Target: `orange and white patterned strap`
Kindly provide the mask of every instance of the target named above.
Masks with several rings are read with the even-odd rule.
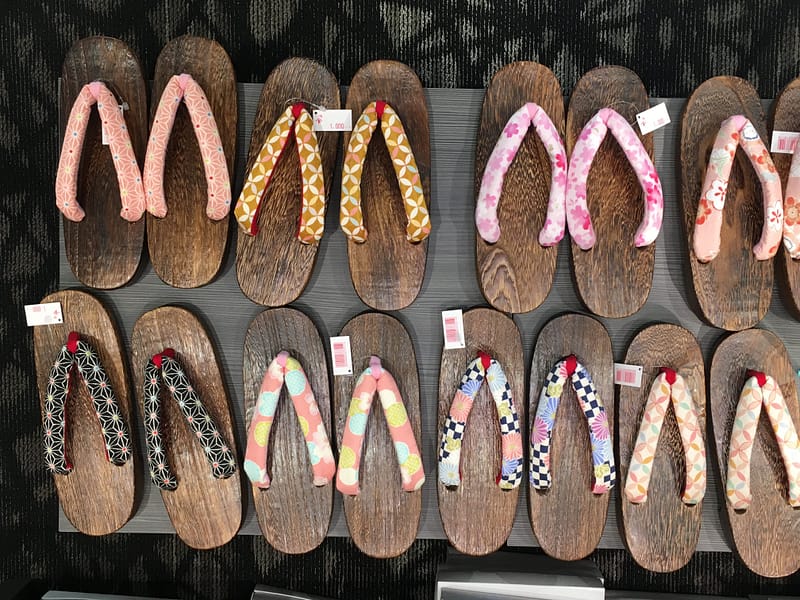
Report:
[[[682,501],[688,505],[694,505],[700,502],[705,495],[707,474],[707,465],[704,439],[699,426],[698,411],[684,378],[671,369],[663,367],[654,381],[649,394],[631,460],[625,485],[625,493],[628,500],[633,503],[646,503],[656,450],[666,414],[671,402],[677,422],[685,456],[686,475]]]
[[[757,435],[757,428],[762,406],[766,409],[784,464],[788,481],[788,499],[791,506],[800,508],[800,446],[796,429],[779,386],[772,377],[756,371],[747,371],[748,378],[741,392],[731,435],[726,478],[726,494],[728,501],[734,509],[740,510],[747,509],[752,501],[750,486],[750,464],[753,446]]]
[[[343,167],[340,212],[340,224],[345,235],[351,240],[358,243],[366,242],[367,235],[361,205],[361,181],[368,145],[379,122],[390,155],[404,203],[407,218],[406,237],[411,242],[419,242],[427,238],[431,230],[431,226],[420,175],[408,138],[398,115],[386,102],[377,101],[369,104],[360,116],[350,137]]]
[[[235,208],[235,214],[239,225],[247,235],[254,235],[258,232],[257,219],[263,197],[291,131],[293,130],[298,151],[302,183],[302,210],[299,222],[297,239],[306,245],[317,242],[323,237],[325,214],[325,187],[321,156],[318,141],[313,128],[313,119],[302,103],[297,103],[287,109],[275,123],[259,153],[258,157],[248,175]]]
[[[57,206],[66,218],[72,221],[80,221],[85,217],[85,213],[77,200],[77,182],[81,156],[90,115],[91,107],[96,103],[102,124],[104,142],[107,141],[113,158],[119,186],[122,208],[120,213],[122,218],[131,222],[138,221],[145,211],[145,200],[141,175],[123,115],[116,98],[102,82],[95,81],[84,86],[73,104],[66,127],[57,172],[55,188]]]
[[[231,192],[230,180],[224,151],[215,119],[208,101],[200,85],[188,73],[171,77],[161,96],[151,129],[144,167],[144,188],[146,193],[148,213],[160,218],[165,217],[167,213],[163,182],[166,154],[170,136],[180,103],[184,101],[193,125],[200,150],[207,182],[207,199],[206,213],[209,218],[216,221],[223,219],[230,212]]]

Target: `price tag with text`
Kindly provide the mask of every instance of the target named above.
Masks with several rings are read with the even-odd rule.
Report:
[[[334,376],[341,375],[352,375],[352,362],[349,336],[330,337],[331,352],[333,359],[333,372]]]
[[[793,154],[795,150],[797,143],[800,138],[800,132],[795,132],[775,130],[772,135],[770,152],[775,153]]]
[[[450,349],[465,348],[464,330],[463,323],[463,314],[461,309],[442,311],[442,321],[444,337],[444,349]]]
[[[614,384],[632,387],[641,387],[641,383],[643,367],[638,365],[631,365],[620,363],[614,363]]]
[[[63,316],[60,302],[29,305],[25,305],[25,313],[28,326],[33,326],[57,324],[63,323]]]
[[[324,110],[318,109],[313,111],[313,127],[314,131],[352,131],[352,111],[348,109]]]
[[[665,104],[663,102],[636,115],[636,119],[643,136],[653,131],[670,123],[670,118]]]

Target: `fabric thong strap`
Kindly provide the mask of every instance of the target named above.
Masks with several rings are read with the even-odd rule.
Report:
[[[663,215],[663,193],[659,178],[651,159],[636,133],[625,119],[611,108],[602,108],[586,123],[577,140],[570,156],[566,197],[566,219],[571,237],[582,250],[589,250],[595,245],[596,237],[587,205],[587,179],[593,160],[608,131],[612,133],[634,171],[644,194],[644,215],[634,237],[635,247],[644,247],[654,242],[660,231]]]
[[[783,211],[784,209],[783,243],[793,260],[800,258],[800,151],[796,150],[793,155],[785,190]]]
[[[203,450],[215,479],[225,479],[236,473],[236,460],[210,415],[205,408],[183,369],[175,358],[175,351],[169,348],[151,358],[145,367],[143,388],[144,408],[144,421],[147,445],[147,455],[152,482],[161,489],[166,491],[175,490],[179,482],[172,473],[168,461],[162,432],[160,394],[162,380],[173,399],[177,404]]]
[[[177,112],[183,100],[191,120],[202,158],[207,182],[207,198],[206,213],[209,218],[216,221],[223,219],[229,213],[231,202],[231,188],[226,158],[213,112],[201,86],[188,74],[183,73],[170,78],[162,93],[151,128],[143,175],[148,212],[161,219],[167,215],[163,177],[168,144]]]
[[[685,464],[685,483],[681,501],[688,505],[694,505],[700,502],[705,495],[707,474],[707,465],[704,440],[699,426],[698,411],[689,389],[683,377],[670,368],[661,368],[659,374],[654,380],[650,390],[631,459],[624,490],[628,500],[633,503],[643,503],[647,501],[649,485],[654,464],[654,458],[666,415],[671,403],[678,426],[684,452]]]
[[[788,501],[791,506],[800,508],[800,449],[796,429],[779,386],[772,377],[758,371],[748,371],[746,381],[741,392],[731,434],[726,477],[726,495],[729,503],[734,509],[741,510],[748,509],[752,502],[752,496],[750,486],[750,464],[753,446],[757,435],[758,423],[763,405],[766,410],[784,465],[788,481]]]
[[[296,103],[286,109],[272,127],[246,179],[234,211],[240,228],[248,235],[256,235],[258,231],[257,222],[264,194],[270,184],[272,176],[291,133],[293,133],[299,158],[302,193],[302,206],[298,224],[297,238],[301,243],[308,244],[318,242],[323,237],[326,205],[324,176],[319,145],[313,126],[313,119],[302,103]]]
[[[432,230],[420,175],[412,149],[400,118],[392,107],[383,101],[376,101],[369,104],[361,114],[350,136],[343,164],[340,209],[340,226],[348,239],[357,243],[364,243],[368,237],[361,206],[361,183],[368,146],[379,121],[403,200],[407,221],[406,236],[409,241],[415,243],[427,238]]]
[[[57,171],[55,189],[57,206],[67,220],[79,222],[86,216],[77,199],[77,184],[81,157],[92,106],[96,103],[101,122],[104,140],[108,142],[118,180],[121,205],[120,217],[131,222],[139,221],[145,211],[145,198],[140,169],[131,142],[123,114],[113,93],[99,80],[83,86],[72,107],[65,130]]]
[[[564,386],[569,378],[578,398],[583,413],[587,420],[592,452],[594,480],[592,491],[595,495],[607,492],[615,486],[616,474],[611,435],[607,416],[603,403],[598,395],[588,370],[572,355],[555,364],[547,376],[541,391],[531,434],[530,463],[530,484],[534,489],[543,490],[551,487],[550,456],[552,445],[552,434],[558,407]],[[564,473],[565,478],[573,475]]]
[[[380,359],[372,355],[369,367],[359,376],[353,391],[341,445],[337,476],[337,489],[345,495],[356,495],[360,494],[359,481],[359,468],[366,426],[375,393],[379,396],[391,437],[393,441],[401,476],[403,489],[409,493],[421,488],[425,480],[421,455],[400,392],[392,375],[382,367]]]
[[[496,480],[497,486],[504,490],[511,490],[518,487],[522,479],[523,467],[523,453],[521,432],[519,418],[514,403],[512,391],[499,362],[481,350],[478,355],[468,366],[454,397],[442,431],[438,460],[439,481],[448,487],[457,487],[461,483],[460,464],[460,456],[466,425],[476,396],[485,378],[488,382],[490,391],[496,406],[501,432],[502,463],[501,471]]]
[[[75,332],[70,332],[67,343],[61,349],[51,369],[43,405],[43,434],[45,461],[48,468],[54,474],[67,475],[74,469],[66,454],[67,417],[65,406],[70,391],[71,373],[75,367],[87,387],[104,441],[107,461],[118,466],[124,465],[131,457],[131,443],[128,430],[110,382],[96,351]]]
[[[551,163],[551,184],[546,219],[543,227],[539,234],[539,243],[543,246],[551,246],[556,244],[563,238],[565,227],[565,200],[567,176],[566,153],[562,139],[545,110],[530,101],[516,111],[509,119],[496,143],[487,163],[481,182],[475,216],[475,222],[479,234],[484,241],[491,244],[498,241],[501,233],[497,213],[498,204],[501,199],[505,176],[531,126],[539,137],[547,152]]]
[[[764,223],[760,239],[752,250],[757,260],[766,260],[774,256],[780,244],[784,226],[781,184],[770,154],[752,123],[744,115],[734,115],[723,122],[715,140],[709,159],[698,207],[692,239],[693,249],[696,258],[701,262],[709,262],[717,256],[720,250],[721,231],[723,218],[722,214],[726,198],[729,179],[737,146],[741,146],[753,167],[762,187]]]
[[[270,487],[270,479],[267,472],[269,439],[282,387],[285,383],[287,391],[292,400],[300,427],[305,438],[309,459],[312,466],[314,486],[324,486],[331,482],[335,474],[336,466],[327,433],[312,389],[301,364],[286,351],[282,351],[273,360],[268,367],[262,382],[254,413],[249,428],[244,470],[251,482],[259,488],[266,489]]]

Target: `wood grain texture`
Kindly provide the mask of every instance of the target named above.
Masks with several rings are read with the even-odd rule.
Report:
[[[195,288],[210,283],[221,267],[227,245],[229,217],[214,222],[206,215],[207,197],[207,179],[194,128],[185,104],[181,103],[176,115],[166,152],[164,175],[164,192],[168,215],[160,219],[147,212],[148,246],[153,269],[165,283],[178,288]],[[152,89],[150,119],[152,124],[162,94],[171,77],[185,73],[191,75],[203,90],[213,113],[222,143],[233,187],[238,112],[236,78],[230,58],[220,44],[208,39],[183,35],[167,43],[158,57]]]
[[[555,271],[558,248],[540,246],[537,237],[545,221],[552,177],[550,159],[532,125],[505,176],[502,195],[498,207],[501,236],[495,244],[488,244],[476,233],[476,264],[481,291],[489,303],[499,310],[510,313],[526,313],[539,306],[550,292]],[[491,80],[484,99],[475,155],[475,199],[479,194],[483,174],[490,155],[509,118],[526,103],[533,102],[545,110],[563,139],[564,132],[564,101],[558,81],[548,68],[535,62],[514,62],[498,70]]]
[[[702,501],[694,506],[685,505],[681,500],[685,482],[685,457],[674,410],[668,408],[651,468],[651,478],[646,502],[639,504],[629,503],[624,492],[626,479],[651,387],[661,367],[669,367],[683,377],[698,411],[698,424],[705,440],[706,404],[704,365],[702,353],[696,339],[688,330],[676,325],[658,324],[646,328],[635,337],[628,348],[625,363],[643,366],[641,387],[620,386],[617,410],[618,472],[618,495],[626,544],[636,562],[644,568],[656,572],[672,572],[685,565],[694,553],[700,534],[702,510]]]
[[[397,556],[406,551],[415,540],[420,520],[422,491],[407,492],[403,490],[401,478],[394,447],[380,403],[376,395],[368,419],[360,466],[360,495],[343,497],[344,510],[350,535],[358,548],[370,557],[385,558]],[[353,389],[358,377],[368,365],[371,355],[381,358],[383,368],[390,372],[396,381],[407,411],[418,446],[422,449],[419,381],[414,346],[404,326],[395,318],[381,313],[364,313],[349,321],[339,334],[350,336],[353,376],[336,376],[334,382],[334,412],[336,416],[337,444],[340,449]]]
[[[302,203],[302,191],[299,158],[294,136],[290,135],[262,200],[262,208],[257,216],[258,233],[254,236],[247,235],[237,226],[237,277],[243,293],[256,303],[270,306],[281,306],[296,300],[304,290],[312,274],[320,244],[303,244],[296,238]],[[277,120],[290,104],[302,100],[309,103],[308,109],[313,111],[313,104],[335,110],[340,107],[339,85],[327,68],[313,60],[302,58],[291,58],[282,62],[271,72],[262,89],[250,143],[245,173],[249,173],[269,133]],[[321,154],[326,197],[329,197],[334,177],[334,170],[339,132],[316,132]],[[327,209],[338,211],[338,205]]]
[[[129,282],[136,273],[141,259],[145,232],[145,219],[131,223],[120,217],[121,203],[117,175],[110,150],[102,144],[100,119],[95,107],[91,112],[86,132],[78,177],[77,199],[87,215],[81,222],[74,222],[62,217],[67,260],[75,276],[87,286],[102,289],[118,288]],[[62,141],[71,109],[83,86],[96,80],[102,81],[120,102],[129,105],[124,116],[133,149],[141,168],[143,164],[148,132],[146,87],[139,61],[128,46],[120,40],[107,37],[91,37],[77,41],[66,54],[62,69],[60,92],[59,129]]]
[[[487,383],[483,383],[477,395],[465,430],[460,461],[461,483],[457,488],[447,487],[437,480],[439,509],[446,536],[452,545],[463,554],[486,555],[498,549],[506,542],[514,522],[520,489],[505,491],[499,488],[496,480],[502,466],[501,435],[496,408]],[[481,349],[499,362],[509,382],[525,440],[524,428],[526,404],[524,358],[520,333],[512,319],[497,311],[485,308],[476,308],[463,313],[466,349],[443,350],[440,370],[436,449],[438,454],[441,435],[452,401],[467,367]]]
[[[179,482],[175,491],[161,491],[161,495],[170,519],[179,537],[192,548],[207,549],[218,547],[230,541],[239,529],[242,512],[240,469],[227,479],[215,479],[202,448],[173,398],[162,385],[161,398],[162,437],[170,467]],[[143,410],[143,378],[145,366],[152,356],[170,347],[175,350],[177,360],[188,377],[204,406],[239,462],[237,453],[229,402],[215,350],[202,323],[188,310],[172,306],[163,306],[143,314],[135,323],[131,338],[133,378],[140,409]]]
[[[587,205],[597,237],[596,243],[592,249],[583,251],[572,241],[571,247],[574,276],[580,298],[590,311],[600,316],[619,318],[636,313],[647,300],[653,279],[655,243],[639,249],[634,244],[635,233],[644,215],[644,196],[634,171],[613,135],[609,131],[597,152],[587,179]],[[635,115],[650,107],[647,91],[635,73],[623,67],[608,66],[592,69],[580,79],[571,96],[566,126],[566,147],[570,155],[585,124],[602,108],[610,107],[635,126]],[[653,133],[643,136],[637,132],[650,157],[654,158]]]
[[[313,485],[313,474],[306,443],[291,400],[283,386],[269,440],[267,471],[272,482],[268,490],[251,485],[259,525],[267,541],[279,551],[292,554],[305,553],[315,548],[325,539],[331,520],[334,483],[319,487]],[[286,351],[302,365],[314,394],[328,437],[332,440],[330,397],[330,387],[326,355],[320,335],[312,321],[300,311],[288,307],[262,311],[249,326],[244,342],[244,361],[243,371],[245,406],[245,421],[248,427],[254,413],[262,381],[270,363],[282,351]]]
[[[529,488],[529,514],[533,531],[542,548],[548,555],[561,560],[576,560],[584,558],[596,548],[605,526],[610,494],[594,495],[591,490],[594,478],[588,426],[574,390],[570,384],[564,387],[553,430],[550,457],[552,483],[550,489],[542,491]],[[532,360],[529,395],[529,420],[535,416],[542,385],[548,373],[558,361],[571,354],[575,354],[578,361],[586,367],[592,377],[598,397],[604,404],[611,432],[614,432],[614,415],[613,360],[611,342],[607,332],[601,323],[590,317],[577,314],[567,314],[550,320],[542,329],[537,340]]]
[[[751,479],[752,505],[745,511],[735,511],[725,499],[727,518],[736,551],[748,568],[763,577],[784,577],[800,569],[800,510],[794,509],[788,504],[788,484],[781,456],[767,416],[762,412],[752,450],[750,475]],[[773,377],[780,387],[795,426],[800,428],[800,411],[792,362],[780,339],[770,331],[753,329],[731,335],[718,345],[712,360],[710,372],[710,406],[713,433],[721,477],[720,490],[724,496],[731,432],[741,390],[746,380],[746,369],[759,370]]]
[[[428,240],[414,244],[406,239],[406,216],[403,201],[389,154],[382,136],[377,130],[368,147],[361,182],[361,204],[368,236],[365,243],[347,242],[350,273],[357,294],[365,304],[378,310],[399,310],[409,305],[416,299],[424,279],[427,258]],[[352,110],[354,124],[367,105],[374,101],[383,100],[395,110],[402,122],[418,167],[425,199],[430,213],[432,206],[430,179],[431,157],[428,113],[425,94],[417,76],[409,67],[398,62],[381,60],[368,63],[354,75],[348,91],[346,108]],[[351,135],[347,131],[341,140],[344,155]],[[435,235],[436,223],[432,222],[432,229]]]
[[[691,242],[708,159],[721,123],[730,116],[742,114],[748,118],[764,141],[767,133],[759,98],[754,88],[743,79],[725,76],[711,78],[699,86],[686,102],[681,125],[681,148],[682,196],[686,239],[694,289],[702,316],[714,326],[728,330],[739,330],[754,326],[762,319],[769,308],[773,283],[773,260],[758,261],[752,250],[760,237],[763,223],[762,194],[758,179],[744,152],[737,148],[726,195],[719,256],[707,263],[701,263],[695,258]]]
[[[64,514],[78,530],[89,535],[105,535],[118,530],[133,516],[136,484],[141,477],[135,443],[134,415],[124,352],[115,322],[102,303],[90,294],[74,290],[65,290],[48,295],[41,302],[61,302],[64,320],[61,324],[35,327],[33,331],[36,367],[40,404],[43,409],[50,371],[70,332],[75,331],[96,351],[110,382],[134,446],[131,459],[121,466],[116,466],[107,460],[105,445],[94,408],[85,383],[75,369],[71,372],[70,389],[65,406],[65,415],[68,425],[66,433],[66,453],[74,467],[69,475],[52,475]],[[41,459],[34,469],[46,469]]]

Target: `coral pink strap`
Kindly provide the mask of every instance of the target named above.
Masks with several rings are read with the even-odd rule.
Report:
[[[167,147],[178,109],[183,99],[190,116],[201,153],[207,181],[207,199],[206,215],[213,220],[221,220],[229,213],[231,201],[230,180],[224,151],[212,110],[200,85],[188,73],[170,78],[162,93],[151,129],[144,170],[144,186],[147,197],[147,211],[162,219],[167,213],[163,181]]]
[[[56,204],[64,216],[71,221],[80,221],[85,217],[85,213],[77,200],[77,182],[81,156],[92,105],[96,103],[102,124],[103,135],[108,144],[114,160],[114,166],[117,173],[122,208],[120,214],[122,218],[131,222],[139,220],[144,212],[145,204],[141,175],[122,112],[115,97],[101,81],[95,81],[84,86],[73,104],[66,127],[56,178]]]
[[[783,216],[781,183],[769,153],[752,123],[742,115],[734,115],[722,123],[710,155],[698,208],[693,237],[693,248],[696,258],[701,262],[709,262],[719,254],[723,210],[727,193],[728,183],[737,146],[740,145],[748,157],[762,186],[764,213],[764,224],[760,240],[752,249],[757,260],[766,260],[774,256],[780,243],[783,229]]]
[[[543,246],[551,246],[556,244],[563,238],[565,227],[565,200],[567,173],[566,164],[566,152],[561,137],[544,109],[533,103],[527,103],[511,116],[503,130],[489,158],[484,172],[478,197],[475,218],[476,225],[481,238],[488,243],[496,243],[501,235],[497,213],[497,208],[502,192],[505,175],[516,155],[529,128],[532,124],[551,160],[552,176],[546,221],[539,235],[539,243]]]
[[[784,218],[783,239],[784,245],[793,259],[800,259],[800,151],[795,151],[793,155],[788,178],[786,185],[784,203]]]
[[[605,108],[599,110],[595,116],[587,122],[580,134],[570,157],[566,198],[567,223],[573,240],[583,250],[592,249],[596,240],[586,202],[588,174],[595,156],[608,131],[610,131],[625,154],[638,179],[645,196],[644,217],[637,230],[634,241],[636,247],[646,246],[654,242],[661,228],[663,213],[663,196],[661,184],[653,163],[638,136],[626,120],[613,109]]]

